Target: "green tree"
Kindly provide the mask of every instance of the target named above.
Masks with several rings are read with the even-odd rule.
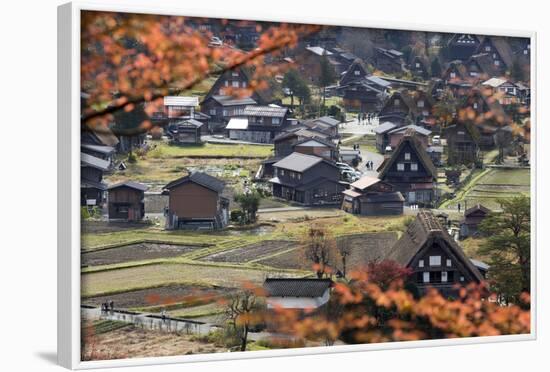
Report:
[[[501,212],[491,213],[480,225],[480,229],[488,235],[486,243],[481,246],[479,250],[480,255],[488,257],[488,262],[490,266],[489,275],[494,284],[494,289],[505,303],[518,302],[521,292],[530,292],[530,198],[525,196],[497,200],[503,208]]]
[[[335,82],[336,78],[336,72],[327,57],[325,53],[321,58],[320,63],[320,67],[319,84],[318,84],[322,91],[322,106],[325,107],[326,95],[326,87]]]
[[[256,216],[259,205],[262,197],[260,193],[256,190],[249,190],[240,194],[236,194],[234,197],[235,202],[239,204],[243,213],[244,219],[244,224],[253,223],[256,221]]]
[[[311,92],[309,87],[305,81],[303,80],[299,80],[295,93],[296,96],[299,100],[300,107],[303,108],[304,105],[309,103],[311,98]]]
[[[300,85],[304,83],[301,77],[295,69],[291,69],[285,73],[282,84],[283,88],[288,88],[291,100],[291,107],[295,106],[294,105],[294,97]]]

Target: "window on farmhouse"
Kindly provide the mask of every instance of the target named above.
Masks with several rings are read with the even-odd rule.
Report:
[[[398,163],[397,166],[397,170],[400,171],[404,171],[405,169],[404,163]]]
[[[409,152],[406,152],[404,155],[404,159],[406,160],[410,160],[411,157]]]
[[[424,107],[424,102],[423,100],[419,100],[417,103],[417,107],[422,108]]]
[[[272,118],[272,124],[276,124],[276,125],[280,124],[280,118]]]
[[[354,73],[357,77],[358,76],[360,75],[360,71],[359,70],[355,70]]]
[[[418,166],[417,163],[411,163],[411,171],[416,171],[418,170]]]
[[[237,88],[239,88],[239,81],[233,81],[232,83],[232,87]]]
[[[394,106],[399,106],[400,104],[400,103],[399,99],[395,99],[394,102]]]
[[[418,263],[418,267],[422,268],[423,266],[424,268],[424,260],[419,260]]]
[[[429,283],[430,281],[430,272],[423,272],[423,282],[425,283]]]
[[[447,259],[446,261],[446,265],[447,267],[451,267],[452,266],[452,262],[451,259]]]
[[[430,266],[440,266],[441,264],[441,256],[430,256],[429,258],[429,262]]]
[[[441,272],[441,282],[445,283],[446,282],[448,281],[448,273],[446,271],[442,271],[444,272]]]

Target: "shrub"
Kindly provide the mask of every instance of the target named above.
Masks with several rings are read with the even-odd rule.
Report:
[[[230,220],[237,223],[241,223],[244,219],[244,212],[240,210],[234,210],[230,212]]]
[[[91,217],[87,207],[81,207],[81,220],[86,220],[91,218],[89,217]]]
[[[128,162],[133,164],[137,162],[137,156],[132,152],[131,151],[128,155],[128,159],[127,160]]]

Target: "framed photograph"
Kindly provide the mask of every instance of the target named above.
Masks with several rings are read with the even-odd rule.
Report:
[[[73,369],[344,352],[535,339],[535,229],[530,220],[536,208],[535,169],[535,32],[447,28],[443,26],[381,24],[262,15],[246,17],[207,10],[202,12],[73,2],[58,8],[58,271],[58,352],[60,365]]]

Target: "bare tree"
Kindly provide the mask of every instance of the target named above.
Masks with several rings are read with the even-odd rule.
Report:
[[[258,298],[254,292],[250,290],[241,290],[229,296],[225,314],[229,324],[233,329],[240,342],[240,351],[246,351],[249,330],[252,324],[251,316],[253,312],[259,308]]]
[[[345,237],[338,239],[336,245],[337,251],[341,261],[342,267],[342,273],[343,277],[346,277],[347,267],[347,258],[351,255],[352,249],[351,244],[349,239]]]
[[[323,227],[318,227],[310,226],[303,239],[303,253],[306,260],[311,262],[318,278],[321,278],[326,275],[330,274],[329,264],[334,261],[335,253],[335,243],[333,238],[327,230]]]

